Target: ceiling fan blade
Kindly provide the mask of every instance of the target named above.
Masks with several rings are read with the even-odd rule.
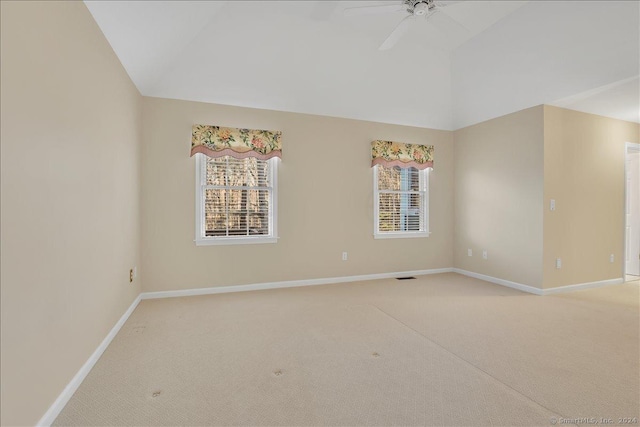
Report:
[[[415,21],[415,16],[411,15],[404,18],[396,27],[388,37],[381,45],[378,50],[387,50],[394,46],[407,32],[411,26]]]
[[[437,9],[429,16],[430,21],[432,18],[434,23],[437,19],[453,28],[464,33],[468,33],[470,32],[469,28],[468,28],[452,17],[445,11],[441,9]],[[435,15],[436,19],[433,19]]]
[[[380,14],[396,12],[401,11],[406,11],[406,6],[403,2],[399,4],[387,5],[373,6],[353,7],[349,8],[345,8],[343,11],[344,16],[366,15],[371,14]]]

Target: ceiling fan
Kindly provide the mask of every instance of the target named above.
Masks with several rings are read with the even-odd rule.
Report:
[[[465,27],[460,24],[444,12],[443,9],[452,4],[461,2],[459,1],[416,0],[405,0],[398,4],[370,6],[366,6],[347,8],[343,10],[344,16],[350,16],[370,14],[381,14],[399,12],[409,13],[395,28],[378,49],[381,50],[387,50],[393,47],[419,18],[426,20],[437,13],[446,18],[446,20],[458,27],[468,31]]]

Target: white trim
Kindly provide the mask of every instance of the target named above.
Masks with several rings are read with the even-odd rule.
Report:
[[[203,196],[202,193],[202,174],[203,162],[202,157],[205,155],[201,153],[195,153],[195,160],[196,166],[195,171],[196,175],[195,180],[195,236],[194,242],[197,244],[198,241],[203,234],[203,228],[204,208],[203,204],[201,201]]]
[[[627,186],[627,173],[628,175],[627,166],[627,156],[632,153],[640,152],[640,143],[625,142],[624,163],[624,182],[623,186],[624,190],[624,201],[623,224],[623,243],[622,254],[623,254],[621,262],[622,266],[622,274],[624,278],[627,273],[627,248],[628,244],[627,239],[627,208],[628,210],[627,201],[628,201],[627,194],[628,189]]]
[[[387,273],[371,274],[363,275],[302,280],[283,281],[242,285],[212,287],[169,291],[146,292],[140,294],[141,299],[152,299],[191,296],[237,292],[296,287],[311,286],[373,280],[418,275],[427,275],[453,272],[453,268],[441,268],[439,269],[421,270]]]
[[[626,150],[625,152],[628,153],[636,152],[640,152],[640,143],[638,143],[626,142],[625,146]]]
[[[522,284],[477,273],[457,268],[453,268],[453,272],[464,275],[470,277],[482,280],[511,288],[525,292],[537,295],[544,295],[543,290],[538,288],[527,285]]]
[[[240,237],[225,237],[205,238],[193,240],[197,246],[229,245],[246,244],[254,244],[277,243],[279,237],[257,237],[244,236]]]
[[[378,235],[379,221],[379,205],[378,182],[378,165],[374,165],[372,169],[373,173],[373,205],[374,209],[373,224],[373,232],[374,238]]]
[[[85,363],[70,381],[47,411],[38,422],[37,426],[48,427],[54,422],[83,381],[138,305],[140,300],[200,295],[247,291],[319,285],[351,282],[418,275],[426,275],[453,272],[453,268],[440,268],[442,269],[421,270],[353,276],[305,280],[301,280],[242,285],[170,291],[148,292],[140,293],[125,312]]]
[[[139,294],[130,306],[117,322],[97,348],[67,385],[55,401],[38,422],[36,426],[50,426],[55,420],[96,363],[142,299]]]
[[[452,268],[453,272],[492,283],[508,287],[525,292],[541,296],[550,295],[606,286],[620,284],[624,283],[624,278],[620,278],[562,286],[553,288],[542,289],[527,285],[477,273],[457,268]]]
[[[290,281],[231,286],[171,291],[150,292],[140,293],[93,353],[72,379],[38,422],[36,426],[50,426],[55,420],[109,345],[138,305],[141,300],[174,297],[223,293],[306,286],[370,280],[417,275],[426,275],[453,272],[451,267],[438,269],[407,271],[403,272],[372,274],[366,275]]]
[[[269,228],[271,232],[271,238],[274,239],[277,244],[278,234],[278,175],[280,167],[280,163],[281,159],[278,157],[274,157],[269,160],[271,164],[270,167],[272,191],[271,192],[271,198],[270,202],[271,212],[269,216]]]
[[[204,194],[203,190],[205,181],[206,155],[201,153],[196,153],[196,177],[195,181],[196,185],[195,194],[195,237],[194,242],[196,246],[223,245],[248,244],[278,243],[277,224],[277,204],[278,200],[277,189],[279,158],[275,157],[268,160],[269,164],[269,175],[271,183],[269,206],[270,204],[269,225],[270,235],[260,236],[216,237],[204,237],[204,219],[205,217],[203,200]]]
[[[55,420],[109,345],[138,305],[141,300],[203,295],[236,292],[332,284],[420,275],[429,275],[453,272],[537,295],[548,295],[624,283],[624,279],[620,278],[558,287],[547,289],[541,289],[485,275],[456,268],[433,269],[339,277],[304,280],[299,280],[241,285],[203,288],[169,291],[147,292],[140,293],[89,358],[67,385],[55,401],[38,422],[36,426],[50,426]]]
[[[599,281],[570,285],[544,289],[544,295],[549,295],[569,292],[587,289],[594,288],[602,287],[611,285],[615,285],[624,283],[624,278],[617,278],[615,279],[611,279]]]
[[[404,238],[424,238],[428,237],[432,234],[427,231],[423,232],[386,232],[374,234],[374,239],[383,239]]]
[[[429,199],[430,201],[430,188],[429,184],[432,168],[427,168],[422,171],[423,173],[422,178],[423,176],[423,189],[422,189],[425,193],[425,199],[423,202],[424,213],[423,218],[425,229],[428,237],[431,234],[430,229],[430,214],[429,210],[430,206]]]
[[[374,165],[373,169],[373,184],[374,224],[374,239],[403,238],[414,238],[429,237],[431,234],[429,224],[430,220],[429,209],[429,176],[432,168],[427,168],[419,171],[420,187],[420,192],[424,194],[421,210],[420,220],[424,227],[424,231],[409,231],[387,232],[379,232],[379,195],[381,191],[378,187],[378,177],[379,165]]]

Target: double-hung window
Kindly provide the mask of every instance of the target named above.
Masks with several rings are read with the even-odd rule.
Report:
[[[404,237],[425,237],[429,235],[428,197],[428,179],[429,169],[420,170],[413,167],[384,166],[380,164],[374,166],[374,237],[379,238]]]
[[[263,160],[253,157],[239,159],[229,156],[211,158],[201,153],[197,155],[196,200],[196,245],[252,243],[275,243],[277,239],[276,228],[277,221],[276,210],[277,172],[278,158]]]
[[[371,154],[373,170],[374,206],[374,238],[413,237],[425,237],[429,235],[429,171],[433,166],[433,156],[434,146],[430,145],[410,144],[399,142],[383,140],[376,140],[371,142]]]

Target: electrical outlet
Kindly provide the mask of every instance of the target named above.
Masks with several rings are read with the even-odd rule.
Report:
[[[610,263],[614,263],[615,259],[614,254],[611,254],[609,259]]]
[[[555,211],[556,209],[556,203],[555,199],[551,199],[550,202],[550,211]]]
[[[482,253],[482,255],[483,259],[487,260],[488,258],[488,252],[485,248]]]
[[[348,253],[346,252],[342,252],[342,261],[347,261],[348,257]]]
[[[468,255],[470,258],[473,254],[472,249],[469,248],[468,251]]]
[[[130,283],[133,282],[134,274],[134,269],[130,269],[129,274],[129,279]]]
[[[562,262],[561,258],[557,258],[556,261],[556,267],[557,269],[561,269],[562,267]]]

